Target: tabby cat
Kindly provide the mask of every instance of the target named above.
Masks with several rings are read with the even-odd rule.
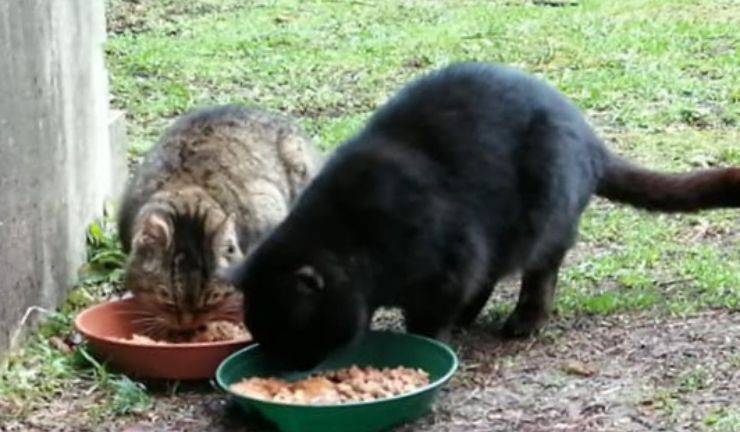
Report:
[[[230,105],[194,111],[180,118],[148,153],[125,192],[119,216],[119,230],[124,250],[129,253],[124,283],[141,305],[141,316],[137,322],[151,335],[188,333],[212,319],[240,319],[241,297],[234,288],[218,279],[217,271],[241,259],[251,251],[268,231],[283,219],[292,203],[320,165],[319,153],[298,127],[285,118],[254,109]]]
[[[527,335],[544,325],[550,312],[559,268],[566,253],[575,240],[581,215],[593,195],[653,211],[685,212],[724,207],[740,207],[740,168],[713,169],[684,174],[664,174],[644,169],[619,158],[608,150],[576,107],[552,87],[531,76],[506,67],[481,64],[459,64],[432,73],[410,84],[376,113],[362,131],[340,147],[297,201],[291,212],[247,260],[232,271],[231,279],[248,294],[246,322],[257,341],[269,352],[307,368],[334,349],[362,334],[376,308],[386,305],[403,308],[409,331],[443,338],[453,326],[470,324],[485,304],[496,282],[507,274],[523,272],[519,302],[503,327],[509,336]]]

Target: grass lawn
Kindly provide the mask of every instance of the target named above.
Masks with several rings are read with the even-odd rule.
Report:
[[[295,0],[244,1],[232,0],[109,0],[109,39],[106,46],[113,106],[128,112],[134,160],[146,150],[174,117],[192,108],[221,102],[264,106],[296,117],[328,153],[359,129],[369,114],[410,78],[457,60],[477,60],[511,64],[543,77],[577,102],[603,136],[617,152],[651,167],[673,171],[740,164],[740,3],[732,0],[583,0],[573,7],[539,6],[524,0],[309,1]],[[596,199],[583,219],[580,240],[563,269],[557,303],[559,320],[533,344],[546,344],[570,339],[568,328],[596,326],[599,335],[601,322],[656,320],[676,328],[681,322],[703,328],[697,317],[714,317],[719,322],[706,328],[708,340],[729,321],[735,324],[740,305],[740,218],[736,210],[688,215],[652,215]],[[67,336],[74,312],[117,289],[120,272],[114,234],[104,230],[91,233],[92,278],[73,293],[70,302],[0,371],[0,421],[45,431],[53,423],[57,400],[71,394],[102,403],[96,410],[71,408],[77,430],[105,428],[144,418],[151,409],[170,406],[135,382],[107,371],[79,350],[73,356],[60,352],[53,336]],[[724,366],[740,370],[740,353],[735,342],[717,352],[716,369],[702,369],[699,361],[685,364],[672,378],[650,379],[632,405],[649,398],[653,403],[653,426],[723,431],[740,430],[740,392],[727,403],[697,409],[693,395],[713,394]],[[500,288],[480,321],[484,328],[510,310],[515,292],[513,280]],[[523,354],[508,351],[487,358],[493,367],[506,367]],[[423,430],[445,430],[443,417]]]

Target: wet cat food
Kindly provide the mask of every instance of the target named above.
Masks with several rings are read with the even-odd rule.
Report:
[[[277,402],[310,405],[351,403],[388,398],[410,392],[429,384],[429,374],[423,370],[402,367],[378,369],[370,367],[364,368],[354,365],[349,368],[319,373],[297,382],[290,382],[279,379],[258,377],[246,379],[232,385],[231,390],[242,395]]]
[[[228,321],[214,321],[207,324],[204,330],[196,332],[190,342],[209,342],[224,341],[238,339],[244,339],[250,336],[243,323],[235,323]]]
[[[158,340],[145,335],[134,333],[130,338],[120,338],[124,340],[147,345],[156,345],[177,343],[198,342],[210,342],[225,341],[250,338],[250,334],[242,323],[235,323],[228,321],[213,321],[208,323],[202,328],[191,334],[186,337],[181,337],[163,340]]]

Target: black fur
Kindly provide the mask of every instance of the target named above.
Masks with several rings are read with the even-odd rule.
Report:
[[[429,75],[411,84],[376,113],[361,133],[341,147],[297,202],[289,216],[231,277],[246,292],[246,324],[266,349],[307,368],[332,349],[349,341],[365,328],[373,311],[383,304],[403,307],[409,331],[441,337],[454,325],[468,325],[481,310],[498,278],[520,269],[524,273],[519,303],[503,329],[510,335],[527,334],[543,324],[550,309],[558,269],[565,254],[575,241],[580,215],[599,186],[604,183],[613,159],[578,110],[552,87],[512,69],[481,64],[457,64]],[[295,271],[307,265],[322,277],[323,290],[307,290]],[[727,191],[738,192],[740,184],[727,185]]]

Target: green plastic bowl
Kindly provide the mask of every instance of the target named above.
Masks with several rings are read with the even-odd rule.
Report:
[[[428,412],[441,387],[451,378],[458,366],[458,360],[454,352],[443,343],[420,336],[404,333],[371,331],[359,343],[336,352],[313,370],[299,373],[277,369],[267,361],[259,345],[254,345],[241,350],[226,358],[217,369],[216,378],[220,387],[235,397],[238,404],[248,413],[257,413],[285,432],[373,432],[382,431],[417,418]],[[429,373],[430,384],[413,392],[394,397],[372,401],[334,405],[300,405],[274,402],[243,396],[229,390],[230,385],[249,377],[276,377],[292,381],[301,379],[312,373],[348,367],[354,364],[363,367],[395,367],[402,366],[422,369]]]

